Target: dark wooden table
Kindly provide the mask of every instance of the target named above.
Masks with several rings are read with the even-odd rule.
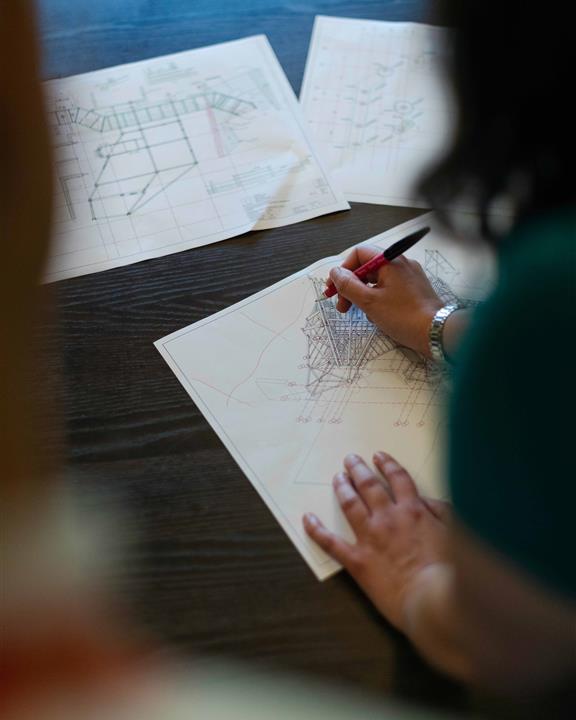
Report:
[[[53,286],[58,308],[58,323],[50,329],[49,372],[63,377],[61,397],[65,411],[69,461],[77,484],[105,489],[109,499],[99,501],[104,512],[110,499],[127,513],[129,563],[116,579],[118,587],[129,597],[135,617],[157,636],[160,643],[188,655],[200,653],[247,659],[266,666],[349,684],[384,695],[402,696],[437,706],[464,708],[469,704],[462,689],[431,671],[400,636],[382,621],[344,573],[322,584],[316,580],[249,483],[152,345],[154,340],[240,300],[313,262],[417,215],[418,210],[355,204],[350,212],[334,214],[289,227],[253,233],[205,247],[114,270],[57,283]],[[265,32],[295,90],[299,91],[314,15],[318,13],[388,20],[423,20],[424,2],[400,1],[206,0],[40,0],[40,23],[46,80]],[[214,268],[225,265],[227,277],[219,277]]]

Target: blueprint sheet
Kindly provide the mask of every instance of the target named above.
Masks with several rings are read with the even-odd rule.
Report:
[[[325,579],[339,567],[309,540],[302,529],[301,516],[312,510],[331,528],[352,539],[351,531],[334,498],[331,483],[347,452],[357,452],[369,460],[376,449],[388,451],[410,470],[424,494],[442,496],[439,466],[442,444],[442,382],[437,369],[414,353],[402,348],[375,328],[356,307],[344,315],[337,312],[333,300],[320,300],[329,269],[342,261],[342,257],[328,257],[231,307],[159,340],[154,344],[319,579]],[[448,302],[457,299],[475,301],[483,294],[491,268],[485,256],[475,256],[449,241],[430,215],[410,221],[369,241],[383,248],[423,225],[432,225],[431,233],[406,254],[421,261],[438,293]]]
[[[53,247],[46,279],[52,281],[102,270],[211,243],[255,229],[278,227],[349,207],[339,192],[334,189],[309,139],[298,102],[265,36],[254,37],[45,83],[46,94],[55,147],[56,220]]]
[[[414,185],[426,166],[444,150],[452,135],[453,119],[452,103],[441,79],[440,66],[448,37],[444,29],[420,24],[361,20],[316,16],[300,98],[304,114],[310,125],[320,151],[348,200],[361,202],[408,206],[427,206],[416,195]]]

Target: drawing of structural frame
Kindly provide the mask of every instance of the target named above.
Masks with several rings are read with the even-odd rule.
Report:
[[[256,108],[255,103],[220,92],[213,91],[190,95],[182,98],[168,97],[161,102],[133,102],[97,110],[79,107],[61,108],[54,111],[58,126],[68,128],[77,125],[100,134],[118,132],[114,142],[102,143],[95,152],[101,163],[88,197],[92,220],[97,220],[132,215],[190,172],[199,163],[181,118],[191,113],[207,111],[215,139],[218,156],[225,154],[214,114],[215,110],[235,116],[246,115]],[[59,178],[71,219],[76,218],[68,183],[81,175],[75,174]]]
[[[397,413],[393,423],[395,427],[424,426],[430,419],[436,423],[436,411],[443,406],[441,387],[444,376],[443,370],[417,353],[400,345],[380,331],[359,308],[352,306],[345,315],[337,311],[335,299],[327,300],[324,296],[325,281],[319,277],[309,276],[316,300],[312,311],[306,318],[302,330],[307,340],[307,352],[300,367],[307,370],[307,379],[304,383],[270,378],[260,379],[256,383],[268,399],[300,403],[301,408],[297,416],[298,423],[342,423],[348,404],[376,403],[397,405]],[[424,269],[437,293],[444,302],[470,306],[477,304],[476,300],[457,295],[451,286],[461,273],[438,250],[426,249],[424,253]]]

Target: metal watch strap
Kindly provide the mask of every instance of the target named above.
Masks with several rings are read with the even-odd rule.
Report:
[[[448,361],[443,348],[443,332],[445,323],[449,316],[455,311],[459,309],[459,304],[448,304],[437,311],[432,320],[429,330],[429,346],[431,355],[434,361],[441,363],[445,363]]]

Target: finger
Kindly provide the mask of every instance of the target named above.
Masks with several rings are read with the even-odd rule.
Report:
[[[339,504],[356,535],[361,532],[369,516],[369,512],[363,500],[358,494],[355,488],[352,484],[348,475],[344,473],[339,473],[334,476],[333,485]]]
[[[337,267],[330,270],[330,279],[335,286],[339,295],[364,310],[368,305],[372,298],[372,290],[368,287],[349,270]]]
[[[424,270],[420,262],[416,260],[411,259],[407,259],[405,258],[412,269],[413,270],[421,273],[424,274]]]
[[[451,522],[452,516],[452,507],[451,503],[442,500],[434,499],[427,497],[422,497],[423,501],[433,515],[439,520],[445,523]]]
[[[403,256],[400,256],[380,267],[376,274],[376,282],[379,287],[385,287],[389,278],[393,274],[398,275],[400,271],[406,278],[406,270],[412,261],[409,260]]]
[[[374,456],[374,463],[380,472],[383,474],[387,481],[394,499],[397,502],[404,500],[412,499],[419,496],[418,489],[411,476],[396,460],[386,453],[382,452],[377,452]]]
[[[353,454],[348,454],[344,460],[344,464],[358,494],[362,499],[370,512],[383,507],[389,503],[390,499],[387,491],[380,480],[371,468],[357,455]]]
[[[373,258],[373,257],[382,253],[382,249],[368,244],[363,244],[355,247],[348,255],[342,264],[342,267],[353,271]]]
[[[306,513],[303,518],[303,525],[305,530],[309,537],[317,543],[320,548],[347,569],[352,563],[353,547],[341,538],[328,530],[322,523],[317,516],[311,513]]]
[[[352,304],[342,296],[338,296],[338,299],[336,304],[336,308],[339,312],[344,313],[348,311]]]

